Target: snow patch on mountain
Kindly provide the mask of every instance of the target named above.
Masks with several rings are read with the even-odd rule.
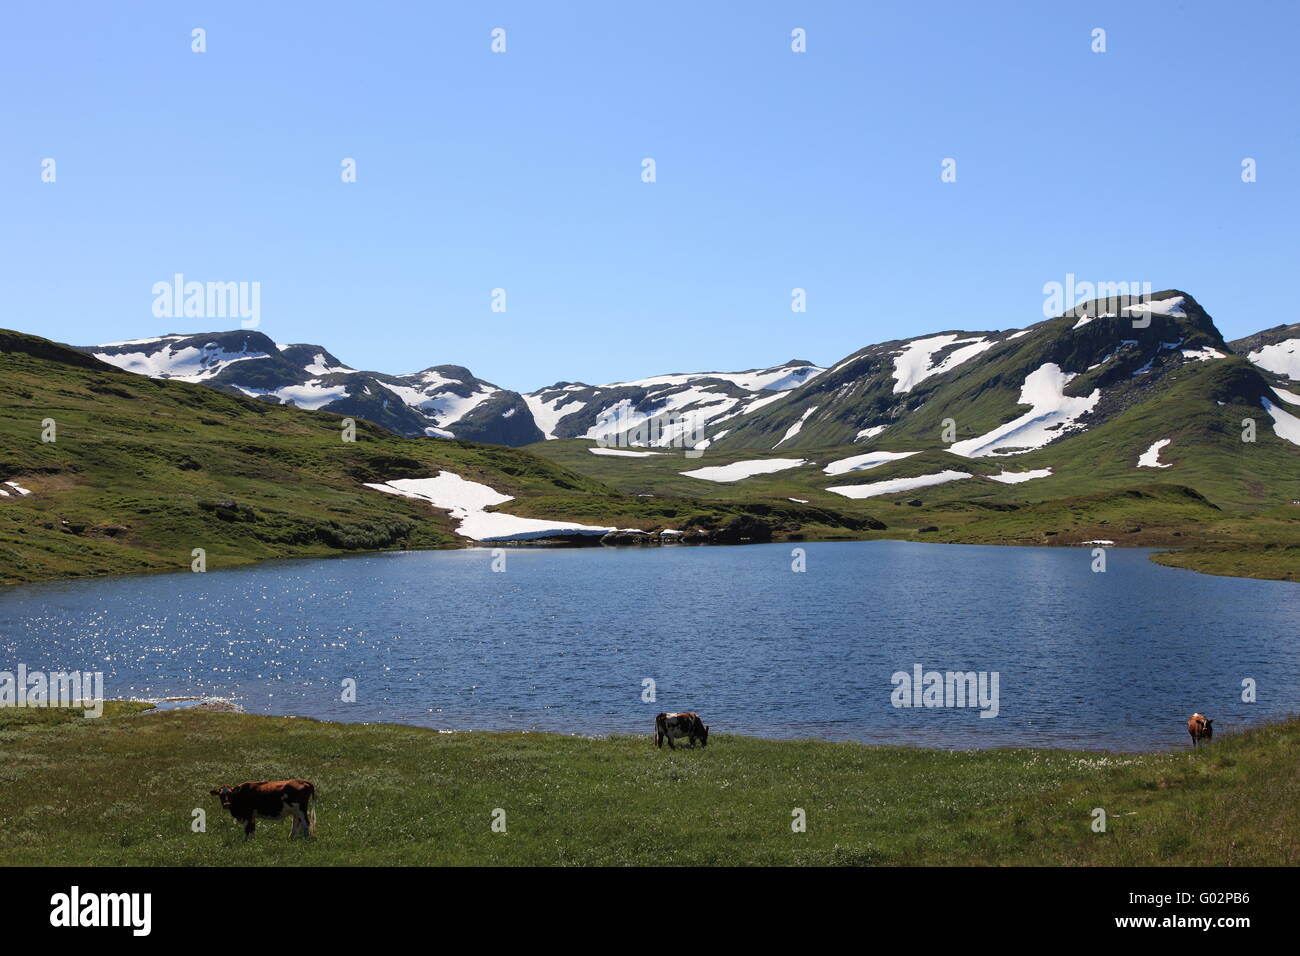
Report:
[[[1277,436],[1296,445],[1300,445],[1300,419],[1265,398],[1261,400],[1264,407],[1274,422],[1273,429]]]
[[[580,410],[584,404],[581,400],[573,399],[563,394],[549,399],[543,399],[536,393],[522,395],[523,399],[533,417],[535,424],[547,440],[556,438],[554,430],[560,420],[567,415]],[[571,391],[581,386],[570,386],[565,391]]]
[[[313,357],[313,361],[304,367],[304,371],[312,375],[319,376],[336,373],[349,373],[357,371],[347,366],[331,366],[327,364],[325,353],[316,353]]]
[[[286,404],[291,403],[299,408],[315,410],[347,396],[346,386],[326,386],[314,383],[308,383],[303,385],[287,386],[277,389],[253,389],[239,386],[240,390],[251,397],[270,396],[276,397]]]
[[[679,473],[685,476],[716,482],[733,482],[758,475],[767,474],[798,467],[809,463],[804,459],[760,459],[735,462],[727,465],[711,466]]]
[[[788,391],[797,388],[821,374],[825,370],[815,366],[785,366],[780,368],[734,373],[712,373],[699,377],[717,378],[730,382],[747,391]]]
[[[955,333],[910,341],[895,357],[895,366],[893,374],[895,381],[893,392],[897,394],[908,392],[922,381],[930,377],[947,372],[971,358],[992,347],[995,343],[982,337],[959,339]],[[956,349],[938,364],[932,364],[932,356],[947,346],[965,344],[963,348]]]
[[[920,453],[916,451],[902,452],[875,451],[834,461],[827,464],[823,471],[829,475],[835,475],[873,468],[890,461],[898,460]]]
[[[1004,471],[997,475],[990,475],[986,476],[991,480],[1007,484],[1016,484],[1039,478],[1052,476],[1052,468],[1045,468],[1020,472],[1014,472]]]
[[[1086,397],[1072,397],[1064,395],[1064,388],[1077,374],[1063,372],[1056,363],[1045,363],[1025,378],[1018,403],[1032,405],[1029,411],[983,435],[953,444],[948,450],[964,457],[985,457],[996,454],[1014,454],[1021,450],[1040,448],[1061,435],[1081,427],[1077,420],[1096,406],[1102,396],[1099,388]]]
[[[148,376],[197,383],[214,376],[232,363],[269,357],[266,352],[256,351],[229,352],[214,343],[208,343],[201,347],[188,346],[177,349],[173,346],[166,346],[153,351],[129,352],[92,352],[95,358],[131,372]],[[124,343],[115,343],[112,345],[154,344],[182,339],[184,336],[168,336],[152,340]],[[110,348],[106,345],[99,348]]]
[[[1177,296],[1166,299],[1152,301],[1144,303],[1137,303],[1124,307],[1124,311],[1131,313],[1136,312],[1148,312],[1179,317],[1185,317],[1186,313],[1184,308],[1185,300],[1183,296]]]
[[[1162,439],[1153,443],[1139,458],[1136,467],[1164,468],[1171,467],[1171,465],[1159,462],[1159,454],[1162,449],[1170,444],[1171,439]]]
[[[1293,381],[1300,381],[1300,338],[1293,338],[1267,345],[1249,353],[1247,357],[1253,364],[1272,373],[1283,376]]]
[[[825,370],[817,366],[790,364],[768,369],[755,369],[731,373],[713,372],[665,375],[601,386],[602,388],[633,387],[650,388],[664,386],[687,385],[703,380],[715,379],[728,382],[747,391],[787,391],[799,387]]]
[[[611,448],[599,447],[592,447],[587,450],[592,454],[602,456],[631,457],[662,457],[663,453],[657,452],[645,452]]]
[[[518,517],[498,512],[486,512],[486,508],[513,500],[513,496],[502,494],[484,484],[466,480],[451,472],[441,471],[436,478],[394,480],[386,483],[365,483],[366,487],[383,492],[426,501],[436,508],[447,510],[458,524],[457,532],[464,537],[484,542],[535,539],[563,535],[600,535],[616,529],[563,522]]]
[[[447,379],[436,373],[424,373],[419,377],[420,385],[401,385],[386,381],[385,387],[394,393],[407,405],[434,419],[438,426],[445,429],[459,421],[498,392],[498,389],[483,386],[469,387],[464,383]],[[450,389],[459,387],[469,391],[470,395],[462,395]]]
[[[631,429],[646,425],[652,418],[659,421],[658,433],[649,441],[652,446],[665,447],[684,443],[698,424],[708,421],[736,405],[738,399],[696,387],[691,387],[667,393],[659,403],[648,409],[638,409],[632,399],[623,399],[605,408],[598,414],[597,421],[582,437],[594,440],[608,440]]]
[[[176,340],[185,337],[178,335],[172,335],[170,336],[158,336],[100,344],[99,348],[113,348],[137,345],[151,345],[166,341]]]
[[[787,396],[779,392],[774,394],[754,399],[741,406],[738,410],[714,419],[715,424],[724,420],[753,412],[765,406],[781,400]]]
[[[805,422],[811,415],[817,411],[820,406],[812,406],[806,410],[796,422],[788,428],[782,439],[776,443],[775,447],[795,436],[800,432]]]
[[[906,491],[973,477],[970,473],[961,472],[953,470],[946,470],[942,472],[908,478],[901,478],[865,484],[828,487],[827,490],[849,498],[860,499]]]

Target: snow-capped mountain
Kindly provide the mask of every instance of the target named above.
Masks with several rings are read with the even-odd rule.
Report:
[[[1088,302],[1026,328],[1000,331],[952,330],[869,345],[825,369],[803,360],[747,371],[672,374],[598,386],[563,381],[524,395],[484,381],[459,365],[440,365],[401,375],[355,370],[318,345],[278,345],[256,330],[168,336],[82,348],[97,358],[139,374],[190,381],[267,401],[361,417],[404,435],[464,439],[515,446],[561,438],[611,439],[631,432],[634,444],[668,445],[683,439],[699,448],[789,450],[850,445],[907,450],[936,446],[968,459],[1021,455],[1126,416],[1139,418],[1170,389],[1188,390],[1196,407],[1218,408],[1230,404],[1266,410],[1279,434],[1300,429],[1287,409],[1300,404],[1300,396],[1286,387],[1300,381],[1300,325],[1280,326],[1228,344],[1200,305],[1186,292],[1171,290],[1144,297]],[[645,427],[651,419],[665,425],[658,433]],[[1222,365],[1222,374],[1197,374]]]
[[[303,344],[278,345],[260,331],[232,331],[191,335],[173,335],[86,347],[81,350],[122,369],[154,377],[196,382],[271,402],[365,418],[402,435],[456,438],[510,445],[526,445],[542,437],[520,395],[477,378],[462,366],[442,365],[399,376],[351,369],[322,346]]]
[[[636,427],[651,418],[692,420],[692,429],[701,425],[715,426],[778,401],[788,392],[814,379],[825,370],[806,361],[794,360],[779,366],[733,373],[670,374],[629,382],[595,386],[563,382],[524,395],[535,421],[546,438],[607,438]],[[680,436],[678,430],[666,429],[651,444],[667,445]]]
[[[1270,379],[1282,384],[1300,383],[1300,323],[1277,326],[1229,343],[1233,351],[1246,356],[1250,362],[1263,371]]]
[[[548,438],[585,436],[608,431],[611,425],[633,425],[652,416],[696,416],[694,420],[713,424],[761,408],[824,371],[806,361],[792,361],[772,368],[730,373],[673,374],[631,382],[594,386],[565,382],[524,395],[479,379],[463,366],[441,365],[408,374],[395,375],[350,368],[322,346],[303,344],[279,345],[259,331],[231,331],[188,335],[172,335],[85,347],[80,350],[125,370],[157,378],[179,379],[277,403],[365,418],[403,435],[462,439],[518,446]]]
[[[1218,361],[1233,354],[1212,321],[1191,296],[1175,290],[1151,295],[1145,303],[1133,298],[1084,303],[1059,316],[1016,331],[951,331],[873,345],[854,353],[769,407],[745,415],[721,433],[709,433],[715,447],[787,449],[869,443],[883,435],[892,443],[901,439],[932,440],[950,419],[954,434],[949,451],[974,458],[1029,450],[1100,423],[1143,400],[1169,373],[1186,365]]]

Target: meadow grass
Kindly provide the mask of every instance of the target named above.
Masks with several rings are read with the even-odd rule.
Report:
[[[110,703],[103,718],[88,721],[75,712],[0,710],[0,864],[7,865],[1020,865],[1294,865],[1300,861],[1300,721],[1292,720],[1219,737],[1207,747],[1141,755],[1029,749],[950,751],[823,741],[779,741],[713,733],[708,748],[657,750],[647,735],[594,738],[534,733],[442,732],[404,726],[343,724],[188,710],[149,712],[146,705]],[[263,822],[251,843],[208,791],[219,783],[304,776],[319,788],[317,840],[290,842],[288,823]],[[798,834],[790,827],[796,807],[806,812],[807,831]],[[1107,831],[1093,832],[1093,809],[1107,812]],[[505,810],[506,833],[492,832],[493,811]],[[206,832],[192,831],[195,808],[206,811]]]

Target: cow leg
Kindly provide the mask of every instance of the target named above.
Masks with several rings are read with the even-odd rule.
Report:
[[[656,745],[658,749],[662,749],[663,741],[663,734],[656,732],[655,738],[656,740]]]
[[[291,818],[291,830],[290,837],[291,841],[298,836],[300,822],[297,806],[290,806]]]
[[[676,749],[671,734],[666,734],[665,737],[669,745],[670,749]]]
[[[247,841],[252,839],[255,831],[256,816],[255,814],[249,818],[245,826],[245,840]]]

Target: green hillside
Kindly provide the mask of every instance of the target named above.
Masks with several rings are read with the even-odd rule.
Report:
[[[716,421],[702,457],[686,461],[680,453],[638,457],[592,454],[589,441],[538,442],[530,450],[627,494],[694,495],[706,484],[719,500],[789,502],[875,517],[889,526],[880,536],[959,542],[1074,545],[1101,539],[1121,545],[1178,547],[1158,560],[1207,572],[1300,580],[1300,412],[1280,379],[1231,350],[1290,340],[1296,326],[1283,326],[1228,346],[1205,311],[1188,294],[1173,290],[1150,297],[1169,313],[1127,314],[1128,307],[1095,300],[1017,333],[950,332],[869,346],[758,411]],[[687,474],[701,468],[777,458],[804,462],[798,466],[721,484]],[[1022,400],[1032,375],[1065,384],[1033,402]],[[1047,430],[1018,442],[990,443],[1003,429],[1017,438],[1037,421]],[[908,455],[853,468],[845,460],[874,453]],[[1087,405],[1085,412],[1057,415],[1053,402]],[[945,482],[908,487],[917,478],[943,474]],[[830,490],[873,485],[852,497]],[[922,351],[924,359],[909,366],[907,354]],[[925,373],[904,381],[909,367]]]
[[[550,440],[519,449],[463,441],[403,438],[358,418],[355,443],[341,441],[341,417],[258,400],[201,385],[148,378],[118,370],[76,350],[20,333],[0,332],[0,477],[33,493],[0,496],[0,581],[190,568],[192,549],[202,548],[212,569],[272,557],[321,556],[355,551],[464,546],[448,514],[421,502],[375,492],[363,483],[433,476],[443,469],[516,498],[498,509],[519,516],[656,532],[667,529],[693,532],[692,541],[820,540],[883,537],[978,543],[1080,545],[1090,541],[1177,548],[1158,560],[1210,572],[1300,580],[1300,447],[1279,437],[1262,403],[1270,386],[1250,363],[1236,354],[1210,361],[1171,359],[1153,377],[1103,363],[1070,382],[1067,392],[1115,394],[1088,425],[1022,454],[963,457],[940,440],[942,414],[957,407],[959,439],[982,433],[1025,411],[1013,397],[1024,369],[1054,358],[1069,364],[1087,361],[1105,342],[1083,343],[1082,333],[1111,336],[1101,317],[1076,330],[1068,316],[1040,324],[1037,344],[1002,343],[958,369],[922,382],[920,405],[870,440],[822,447],[800,432],[790,448],[731,447],[724,441],[689,459],[679,449],[638,456],[595,454],[586,439]],[[804,461],[799,466],[733,481],[707,481],[686,472],[770,457]],[[855,499],[829,490],[945,472],[972,476],[922,488]],[[1156,317],[1157,338],[1177,332],[1222,344],[1207,317]],[[875,451],[915,453],[859,470],[824,471],[833,462]],[[1137,466],[1155,441],[1164,441],[1158,468]],[[1051,472],[1016,484],[992,480],[1003,473]],[[1246,419],[1255,421],[1255,442],[1241,440]],[[57,441],[42,441],[45,420],[53,420]]]
[[[363,483],[432,476],[445,469],[520,499],[508,504],[511,513],[649,530],[680,525],[648,500],[618,493],[595,479],[518,449],[460,441],[403,438],[358,419],[355,443],[343,442],[340,416],[272,404],[199,385],[151,379],[123,372],[76,351],[33,336],[0,331],[0,481],[14,481],[32,494],[12,490],[0,500],[0,583],[80,575],[188,569],[193,548],[205,549],[208,569],[278,557],[323,556],[353,551],[464,546],[446,512],[364,487]],[[837,525],[863,526],[863,521],[814,510],[780,515],[778,533],[815,534]],[[677,503],[684,515],[716,528],[750,511],[745,507],[691,500]],[[45,420],[54,420],[54,442],[42,441]]]

